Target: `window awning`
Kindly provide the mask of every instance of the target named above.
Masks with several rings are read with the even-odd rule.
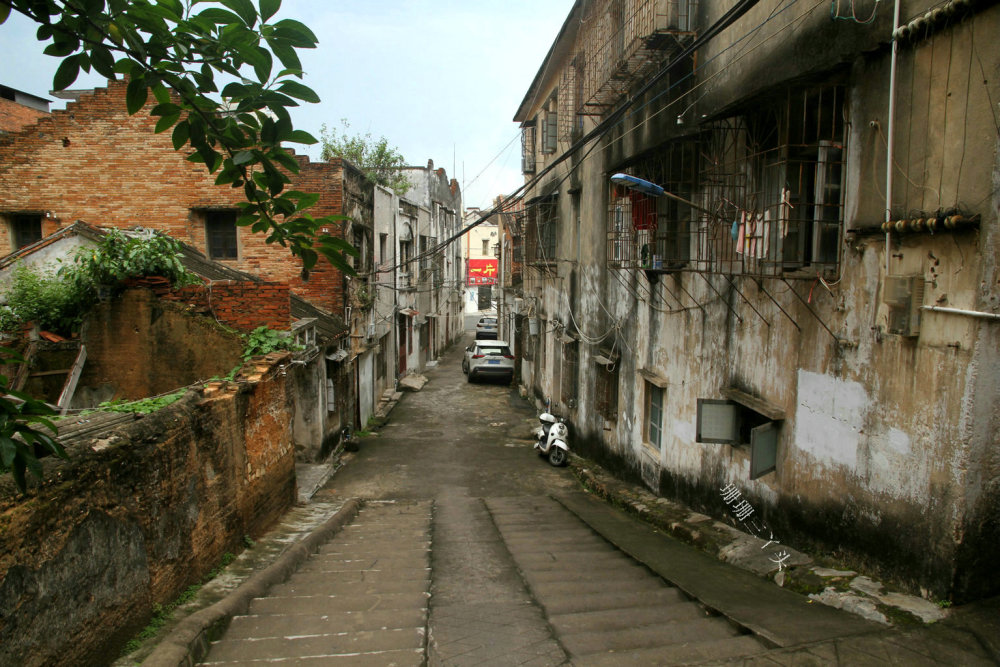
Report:
[[[785,419],[785,410],[779,406],[735,388],[733,387],[722,387],[721,394],[727,399],[740,404],[772,420],[776,421]]]
[[[666,389],[669,385],[669,382],[666,378],[646,369],[639,369],[638,374],[650,383],[662,389]]]
[[[410,317],[414,317],[420,314],[419,312],[411,308],[404,308],[399,310],[400,314]]]

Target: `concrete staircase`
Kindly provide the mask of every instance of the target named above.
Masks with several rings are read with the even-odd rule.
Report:
[[[544,497],[528,498],[490,499],[486,504],[532,595],[544,610],[550,626],[575,665],[676,664],[729,659],[761,653],[769,648],[747,631],[692,599],[614,547],[555,501]]]
[[[296,664],[377,665],[424,665],[428,600],[430,584],[431,503],[369,503],[365,504],[355,519],[307,561],[288,581],[271,589],[266,597],[254,599],[245,616],[235,616],[222,639],[214,643],[204,663],[208,665],[230,665],[288,661]]]

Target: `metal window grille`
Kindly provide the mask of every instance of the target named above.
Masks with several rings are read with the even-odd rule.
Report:
[[[595,406],[597,411],[605,420],[612,421],[618,420],[618,383],[619,377],[618,364],[608,366],[598,365],[595,377]]]
[[[703,206],[714,214],[701,214],[696,245],[699,251],[693,269],[738,275],[800,277],[834,277],[838,274],[843,215],[842,204],[845,157],[845,87],[835,84],[806,88],[788,89],[781,94],[769,96],[769,105],[759,105],[751,112],[715,123],[704,139],[699,179]]]
[[[536,161],[535,158],[535,133],[536,129],[533,122],[531,125],[525,125],[522,129],[521,139],[522,149],[522,172],[526,174],[534,173]]]
[[[690,260],[693,234],[692,229],[696,220],[695,209],[671,197],[652,198],[637,192],[612,185],[607,221],[608,249],[608,263],[611,268],[641,268],[649,270],[676,270],[685,267]],[[669,192],[689,201],[695,197],[697,182],[698,142],[689,140],[673,142],[649,157],[623,170],[628,173],[661,185]]]

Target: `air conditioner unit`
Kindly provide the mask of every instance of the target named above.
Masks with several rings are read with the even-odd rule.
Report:
[[[923,304],[925,288],[925,282],[922,275],[913,276],[887,276],[884,287],[883,300],[888,309],[888,322],[887,331],[892,334],[909,337],[915,337],[919,335],[920,329],[920,309]]]
[[[376,328],[374,324],[369,324],[367,328],[367,338],[371,339],[375,337],[376,333]]]

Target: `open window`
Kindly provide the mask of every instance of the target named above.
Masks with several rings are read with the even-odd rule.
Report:
[[[697,410],[696,438],[697,442],[727,444],[735,446],[750,446],[750,479],[756,479],[776,469],[777,445],[785,413],[779,408],[744,392],[731,388],[722,390],[726,399],[698,399]]]

